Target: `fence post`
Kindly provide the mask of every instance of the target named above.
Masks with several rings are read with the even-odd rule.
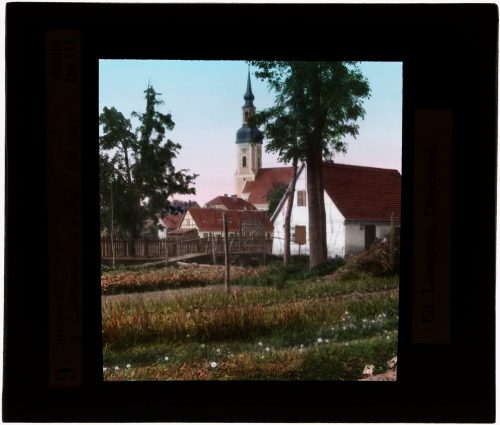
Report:
[[[391,268],[394,268],[395,263],[394,258],[394,241],[395,237],[394,218],[394,214],[392,211],[390,221],[390,226],[389,247],[389,261]]]
[[[229,293],[230,291],[230,271],[229,254],[228,231],[228,226],[226,213],[224,211],[223,216],[223,224],[224,242],[225,264],[225,282],[226,292]]]

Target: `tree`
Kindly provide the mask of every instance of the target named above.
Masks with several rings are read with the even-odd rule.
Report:
[[[270,108],[255,115],[251,120],[251,125],[264,125],[263,129],[267,139],[266,152],[277,153],[279,162],[288,163],[292,162],[293,174],[291,184],[284,187],[281,197],[286,196],[287,200],[284,227],[284,246],[283,267],[288,267],[291,255],[290,245],[291,243],[291,218],[299,160],[304,160],[302,141],[297,136],[297,132],[295,112],[297,107],[295,103],[296,98],[292,97],[276,107]],[[270,197],[270,209],[272,199]]]
[[[345,135],[357,136],[359,127],[356,120],[364,117],[363,99],[369,97],[370,91],[368,82],[359,69],[356,62],[311,62],[289,61],[250,61],[259,70],[254,74],[259,78],[268,82],[269,88],[275,92],[275,106],[262,112],[258,119],[262,123],[275,126],[275,136],[273,140],[278,143],[284,158],[304,158],[307,166],[307,186],[309,219],[308,232],[315,238],[309,238],[311,269],[327,261],[326,226],[322,169],[323,158],[329,159],[337,152],[346,152],[347,145],[344,139]]]
[[[156,92],[149,83],[145,91],[146,109],[144,113],[133,112],[131,116],[137,118],[140,124],[133,133],[131,121],[113,107],[104,107],[99,119],[102,130],[100,138],[101,227],[108,227],[111,208],[113,208],[115,227],[120,234],[134,240],[139,239],[146,219],[153,219],[157,223],[159,218],[170,206],[168,198],[175,194],[195,194],[195,189],[192,185],[197,176],[184,169],[176,170],[173,162],[182,146],[165,138],[166,131],[175,128],[170,114],[163,114],[156,109],[164,103],[157,97],[162,95]],[[113,206],[111,202],[111,190],[113,194]]]
[[[275,184],[269,191],[267,197],[269,201],[268,212],[270,217],[272,216],[286,192],[287,188],[287,184]]]

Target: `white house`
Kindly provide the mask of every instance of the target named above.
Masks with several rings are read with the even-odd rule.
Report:
[[[401,174],[396,170],[340,164],[329,161],[323,163],[324,194],[327,232],[328,257],[343,256],[362,251],[368,248],[376,238],[382,238],[390,233],[391,214],[393,214],[395,225],[400,226],[400,196]],[[308,215],[307,196],[306,165],[302,164],[298,172],[291,221],[291,251],[292,255],[309,253]],[[273,255],[284,255],[284,227],[286,204],[286,199],[284,196],[271,218],[274,228]]]

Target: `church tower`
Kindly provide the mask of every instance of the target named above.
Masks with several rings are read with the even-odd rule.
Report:
[[[236,195],[241,198],[243,189],[247,181],[254,181],[258,171],[262,166],[262,147],[263,135],[257,128],[249,126],[248,122],[249,118],[255,115],[256,108],[253,104],[254,96],[251,89],[250,70],[248,74],[246,93],[244,95],[245,102],[242,108],[242,126],[237,132],[236,140],[237,156],[237,167],[235,175]]]

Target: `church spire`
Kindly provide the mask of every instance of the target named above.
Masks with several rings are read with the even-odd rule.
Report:
[[[245,103],[244,107],[251,107],[255,106],[253,104],[254,96],[252,92],[250,76],[250,69],[248,69],[248,73],[247,86],[246,92],[244,96]]]

